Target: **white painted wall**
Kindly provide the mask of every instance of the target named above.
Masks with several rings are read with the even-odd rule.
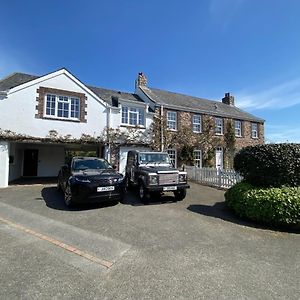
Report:
[[[80,138],[83,133],[98,137],[106,125],[107,120],[106,109],[105,105],[97,100],[94,96],[85,90],[65,72],[61,73],[54,72],[55,76],[45,76],[46,79],[31,85],[28,83],[15,88],[8,93],[7,98],[0,101],[0,129],[10,130],[17,133],[24,134],[36,137],[46,137],[50,130],[55,130],[61,135],[71,134],[74,138]],[[53,120],[39,119],[35,118],[37,101],[36,102],[37,92],[39,86],[47,87],[83,93],[87,96],[87,123],[72,122],[60,120]],[[25,88],[20,88],[25,86]]]
[[[0,188],[3,188],[8,186],[8,182],[9,166],[9,143],[5,141],[0,141]]]
[[[23,154],[23,146],[16,143],[10,143],[10,155],[14,157],[14,162],[10,164],[9,165],[9,181],[12,181],[22,176],[22,172]]]

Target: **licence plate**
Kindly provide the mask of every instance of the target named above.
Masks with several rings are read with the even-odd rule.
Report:
[[[116,188],[113,186],[107,186],[105,187],[97,187],[97,192],[112,191]]]
[[[170,186],[166,187],[163,187],[163,191],[172,191],[177,190],[177,186]]]

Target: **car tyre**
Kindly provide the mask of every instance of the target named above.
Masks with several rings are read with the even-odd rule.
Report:
[[[148,192],[147,192],[143,183],[141,182],[140,181],[138,190],[139,192],[139,199],[140,199],[142,203],[147,204],[149,203],[149,200],[150,196]]]
[[[182,201],[186,196],[186,190],[184,189],[180,190],[174,192],[175,200],[178,201]]]
[[[58,192],[62,191],[62,190],[59,179],[57,181],[57,191],[60,191]]]
[[[65,190],[64,197],[64,201],[67,207],[71,207],[73,204],[72,200],[72,196],[71,189],[69,185],[67,185]]]

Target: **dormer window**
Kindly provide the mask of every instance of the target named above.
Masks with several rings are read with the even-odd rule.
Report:
[[[137,126],[137,125],[141,126],[145,126],[145,117],[144,108],[139,108],[126,106],[122,106],[122,110],[121,123],[124,125],[128,125]]]
[[[68,119],[72,119],[79,120],[80,110],[80,100],[79,98],[60,95],[48,94],[46,94],[46,100],[45,115],[46,117],[50,117]]]

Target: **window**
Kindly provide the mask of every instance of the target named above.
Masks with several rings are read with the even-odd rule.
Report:
[[[177,167],[176,150],[174,149],[167,149],[167,151],[166,151],[169,155],[172,165],[176,168]]]
[[[251,137],[254,138],[258,138],[258,124],[256,123],[251,123]]]
[[[221,118],[215,118],[215,134],[218,135],[223,135],[223,119]]]
[[[235,123],[234,122],[235,126],[235,136],[237,137],[241,137],[242,135],[242,122],[237,120],[234,121]]]
[[[199,115],[193,115],[193,132],[200,133],[202,131],[201,120],[201,116]]]
[[[194,150],[194,158],[195,164],[198,168],[202,168],[202,151],[200,150]]]
[[[145,124],[145,117],[144,108],[138,108],[132,107],[122,106],[122,113],[121,122],[122,124],[131,125],[139,125],[144,126]]]
[[[171,130],[177,130],[177,114],[176,112],[168,111],[167,114],[167,128]]]
[[[79,120],[80,106],[80,99],[72,97],[64,96],[59,96],[52,94],[47,94],[46,97],[46,106],[45,115],[47,116],[60,118],[69,119],[75,119]]]

